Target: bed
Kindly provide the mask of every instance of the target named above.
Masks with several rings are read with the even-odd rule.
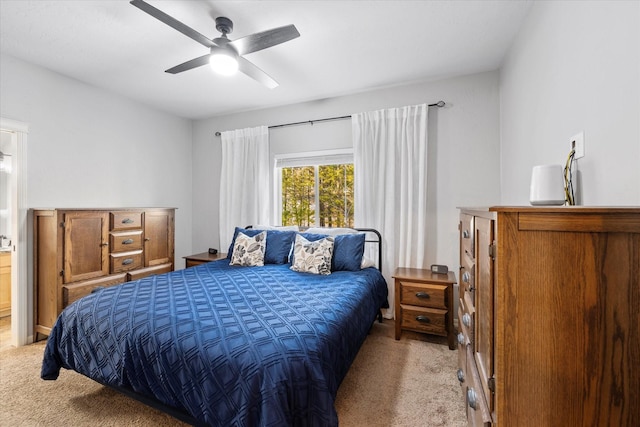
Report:
[[[366,266],[359,241],[353,245],[354,238],[316,233],[302,233],[276,230],[236,229],[228,258],[99,290],[77,301],[63,311],[53,327],[45,348],[41,378],[55,381],[61,368],[70,369],[160,409],[193,425],[232,426],[338,426],[334,402],[338,388],[381,309],[387,307],[387,286],[378,268]],[[313,256],[329,240],[333,241],[329,272],[317,274],[306,271],[294,271],[297,265],[311,264],[299,250],[314,246]],[[240,239],[248,239],[254,249],[262,244],[264,265],[234,265],[233,254],[240,254]],[[299,246],[303,240],[309,247]]]

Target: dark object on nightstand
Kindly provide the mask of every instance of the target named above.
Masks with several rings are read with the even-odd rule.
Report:
[[[448,268],[446,265],[432,264],[431,267],[431,271],[432,273],[441,274],[448,274]]]
[[[218,250],[214,248],[209,248],[208,253],[214,255],[218,253]]]

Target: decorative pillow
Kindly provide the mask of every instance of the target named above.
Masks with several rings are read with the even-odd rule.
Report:
[[[362,265],[364,250],[366,235],[362,232],[355,234],[351,233],[347,234],[341,234],[334,236],[330,236],[326,234],[321,234],[305,232],[298,234],[310,241],[316,241],[328,237],[334,237],[334,244],[331,271],[357,271],[361,269]],[[323,230],[318,227],[313,230]],[[348,230],[343,228],[339,230]]]
[[[249,266],[263,266],[264,262],[266,241],[267,233],[264,231],[253,236],[249,236],[241,232],[236,237],[235,241],[234,241],[233,254],[231,258],[230,265]]]
[[[365,233],[359,233],[357,234],[341,234],[334,237],[334,251],[332,261],[332,271],[359,271],[361,268],[363,258],[365,243]]]
[[[289,262],[289,257],[295,236],[296,232],[292,231],[266,230],[266,247],[264,261],[265,264],[285,264]],[[254,236],[265,230],[255,229],[246,229],[235,227],[234,235],[228,252],[227,258],[230,260],[233,254],[234,246],[237,235],[241,232],[248,236]]]
[[[295,240],[292,266],[289,268],[294,271],[325,275],[331,274],[331,263],[334,244],[334,237],[327,237],[312,241],[308,240],[299,233]]]

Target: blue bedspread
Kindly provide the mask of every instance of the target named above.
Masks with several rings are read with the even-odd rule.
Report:
[[[148,397],[179,412],[187,413],[201,424],[220,426],[332,426],[338,424],[334,401],[338,388],[364,340],[379,310],[387,302],[387,287],[380,273],[371,267],[358,272],[338,271],[326,277],[291,271],[287,265],[267,265],[263,267],[230,267],[226,259],[107,288],[76,301],[62,312],[52,330],[46,346],[41,375],[43,379],[56,379],[61,368],[72,369],[100,383]]]

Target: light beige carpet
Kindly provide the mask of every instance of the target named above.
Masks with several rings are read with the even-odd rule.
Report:
[[[457,351],[450,351],[446,345],[427,341],[426,337],[405,333],[400,341],[393,340],[393,321],[374,325],[338,392],[336,406],[341,426],[466,426],[462,393],[456,378]],[[74,372],[63,370],[57,381],[43,381],[39,376],[44,344],[39,343],[0,352],[0,426],[176,426],[185,425],[174,418],[118,393]]]

